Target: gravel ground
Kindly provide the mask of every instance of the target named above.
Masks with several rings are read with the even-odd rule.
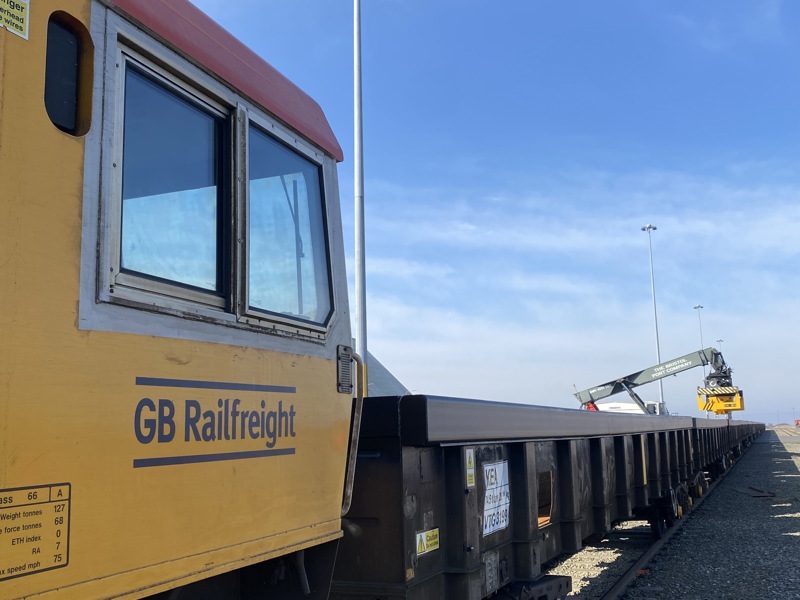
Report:
[[[681,527],[624,595],[623,600],[741,600],[754,598],[772,600],[800,599],[800,430],[786,427],[766,431],[703,502],[687,516]],[[570,575],[573,579],[573,590],[568,598],[586,600],[599,599],[642,553],[649,543],[649,526],[636,522],[621,524],[606,538],[549,566],[548,574]]]
[[[767,430],[696,511],[692,512],[684,525],[653,560],[647,574],[638,576],[624,596],[623,600],[697,599],[734,600],[757,598],[772,599],[800,599],[800,431],[789,427]]]
[[[563,557],[547,566],[547,574],[572,576],[572,591],[567,597],[571,599],[592,600],[601,598],[644,552],[652,543],[649,524],[639,521],[630,521],[619,524],[600,541],[585,544],[584,549],[577,553]]]

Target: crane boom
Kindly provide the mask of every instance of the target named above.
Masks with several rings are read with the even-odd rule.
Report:
[[[634,388],[701,365],[712,365],[712,371],[706,379],[709,383],[713,381],[716,386],[731,386],[731,369],[727,366],[721,353],[713,348],[702,349],[688,354],[630,374],[597,386],[592,387],[574,394],[577,399],[584,405],[598,401],[620,392],[627,391],[638,405],[646,412],[644,405],[632,389]]]

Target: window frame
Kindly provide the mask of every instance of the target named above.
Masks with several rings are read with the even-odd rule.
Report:
[[[325,275],[327,279],[329,308],[328,313],[320,323],[296,317],[286,316],[269,310],[251,306],[249,281],[250,277],[250,237],[247,233],[250,220],[249,176],[250,170],[250,152],[246,151],[243,160],[245,168],[241,178],[241,189],[239,196],[237,240],[241,241],[241,250],[238,262],[241,266],[240,272],[239,291],[241,302],[237,310],[239,321],[250,324],[260,324],[264,322],[287,324],[302,322],[310,329],[321,331],[329,324],[335,311],[330,237],[326,189],[323,163],[307,155],[300,154],[290,145],[270,131],[275,129],[275,124],[257,115],[252,115],[239,121],[243,124],[241,135],[246,149],[250,147],[250,127],[257,129],[264,135],[271,138],[313,165],[317,169],[321,209],[322,229],[325,254]]]
[[[228,326],[319,342],[324,341],[332,330],[337,312],[337,293],[332,261],[333,250],[329,206],[326,158],[323,152],[216,79],[168,49],[157,48],[138,32],[120,27],[115,36],[117,44],[106,53],[110,63],[106,73],[106,85],[113,85],[113,100],[107,108],[104,123],[112,138],[103,163],[107,174],[107,194],[101,194],[96,301]],[[126,72],[130,65],[141,74],[224,122],[219,143],[222,162],[218,184],[218,221],[226,231],[219,236],[218,261],[222,288],[219,293],[121,270],[122,217],[122,168]],[[327,291],[330,305],[328,313],[320,323],[249,306],[249,291],[247,217],[248,213],[249,129],[251,124],[317,168],[322,216],[322,237],[314,242],[324,244]],[[116,70],[109,77],[109,69]]]
[[[217,215],[217,233],[218,247],[217,268],[222,270],[218,277],[222,289],[217,292],[207,291],[154,276],[125,271],[121,268],[123,163],[125,101],[126,91],[126,75],[131,65],[141,76],[149,79],[182,99],[226,123],[232,119],[231,112],[222,104],[186,83],[182,82],[163,69],[134,50],[119,44],[116,50],[117,77],[115,83],[117,91],[114,134],[111,193],[109,197],[109,213],[113,220],[109,229],[107,283],[109,295],[106,299],[119,298],[135,302],[142,301],[156,305],[164,304],[166,308],[181,308],[173,301],[184,302],[223,309],[230,306],[231,299],[229,279],[232,274],[226,272],[225,259],[230,253],[225,251],[226,240],[230,239],[231,233],[219,235],[226,211]],[[217,196],[218,208],[224,207],[230,194],[230,176],[226,171],[225,158],[231,154],[225,150],[226,143],[230,143],[230,125],[223,127],[222,137],[228,132],[228,140],[222,139],[217,150],[221,152]]]

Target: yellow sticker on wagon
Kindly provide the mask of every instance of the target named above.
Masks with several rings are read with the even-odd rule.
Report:
[[[0,29],[4,26],[11,32],[27,40],[29,27],[29,0],[0,0]]]
[[[428,531],[422,532],[416,534],[416,550],[418,556],[435,550],[439,549],[439,529],[437,528]]]

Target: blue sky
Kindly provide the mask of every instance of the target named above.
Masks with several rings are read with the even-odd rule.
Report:
[[[771,422],[800,418],[800,395],[788,376],[799,362],[798,315],[800,233],[800,4],[768,0],[743,3],[671,1],[417,0],[362,0],[369,350],[414,392],[576,408],[572,393],[656,363],[646,223],[654,223],[653,248],[662,360],[680,356],[700,348],[700,314],[704,346],[720,346],[747,398],[743,418]],[[353,213],[352,2],[328,0],[193,0],[197,5],[310,94],[321,104],[346,153],[339,172],[349,270],[352,279]],[[664,380],[665,401],[672,412],[698,416],[695,391],[703,372],[695,369]],[[638,388],[646,401],[658,398],[658,384]]]

